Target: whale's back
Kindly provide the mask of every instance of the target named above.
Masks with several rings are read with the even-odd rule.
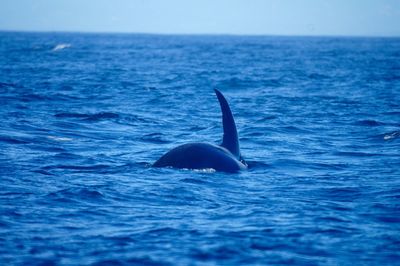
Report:
[[[190,169],[207,169],[211,168],[217,171],[232,172],[236,172],[245,168],[243,164],[235,158],[235,156],[226,149],[216,145],[205,143],[189,143],[177,147],[169,151],[153,164],[153,167],[168,167]]]

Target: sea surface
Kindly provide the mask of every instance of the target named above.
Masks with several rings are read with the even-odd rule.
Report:
[[[119,34],[41,33],[0,32],[0,265],[365,265],[400,265],[400,38],[389,38],[241,36],[191,36]],[[242,153],[251,168],[235,174],[151,167],[152,163],[172,147],[189,142],[220,142],[222,138],[221,112],[213,88],[221,89],[230,104],[236,120]]]

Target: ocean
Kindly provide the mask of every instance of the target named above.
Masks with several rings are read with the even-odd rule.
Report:
[[[366,265],[400,265],[400,38],[175,35],[54,33],[0,32],[0,265]],[[242,153],[250,169],[236,173],[151,167],[152,163],[173,147],[190,142],[219,143],[222,139],[221,111],[214,91],[215,87],[223,92],[236,119]]]

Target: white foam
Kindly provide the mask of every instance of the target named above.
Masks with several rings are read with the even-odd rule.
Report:
[[[70,141],[74,140],[72,138],[62,137],[51,136],[47,136],[47,138],[57,141],[64,141],[62,142],[66,141]]]
[[[216,171],[215,169],[211,168],[205,168],[203,169],[194,169],[192,170],[196,172],[207,173],[215,173]]]
[[[52,51],[56,51],[63,50],[63,49],[71,47],[71,44],[63,43],[59,44],[57,44],[52,50]]]
[[[400,136],[400,131],[397,131],[384,135],[384,140],[391,140],[396,138]]]

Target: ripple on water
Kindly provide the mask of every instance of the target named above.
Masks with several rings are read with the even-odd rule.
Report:
[[[119,116],[117,113],[107,112],[101,112],[97,113],[90,114],[84,113],[58,113],[54,115],[55,117],[60,118],[77,118],[82,119],[85,121],[96,122],[102,120],[112,119],[116,119],[120,117]]]
[[[100,204],[105,202],[105,198],[103,194],[97,190],[92,188],[72,187],[73,188],[68,188],[55,191],[48,194],[46,196],[47,199],[53,201],[64,203],[89,203]]]

